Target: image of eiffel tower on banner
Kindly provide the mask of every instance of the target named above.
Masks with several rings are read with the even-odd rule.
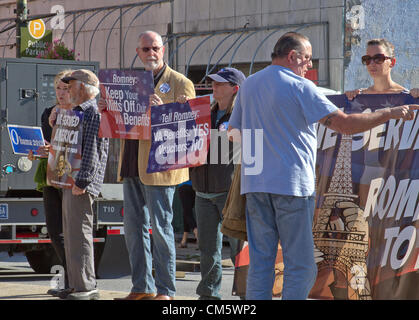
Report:
[[[318,267],[318,282],[327,279],[329,285],[323,288],[330,291],[334,299],[349,299],[362,300],[371,299],[369,283],[367,277],[367,269],[366,260],[368,249],[368,224],[363,215],[363,211],[358,204],[358,195],[354,195],[352,183],[352,167],[351,162],[352,136],[344,134],[341,138],[334,170],[327,193],[324,194],[324,201],[317,213],[317,222],[313,228],[314,243],[318,251],[315,255],[319,258]]]
[[[313,235],[318,275],[309,297],[316,299],[342,299],[359,300],[382,299],[419,299],[417,287],[419,283],[417,272],[419,265],[419,245],[417,232],[419,225],[419,155],[418,146],[419,118],[416,112],[415,119],[408,121],[392,121],[357,135],[341,135],[321,125],[318,128],[318,147],[316,169],[316,206],[313,224]],[[374,112],[378,109],[383,108],[416,103],[411,95],[403,94],[362,95],[349,102],[345,95],[327,96],[331,101],[348,113]]]

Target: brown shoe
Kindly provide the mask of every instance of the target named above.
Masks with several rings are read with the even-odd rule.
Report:
[[[174,297],[169,296],[160,294],[158,294],[151,300],[174,300]]]
[[[156,294],[152,293],[141,293],[131,292],[128,296],[121,298],[114,298],[114,300],[151,300],[156,297]]]

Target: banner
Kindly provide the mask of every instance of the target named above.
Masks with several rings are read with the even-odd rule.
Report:
[[[56,123],[53,128],[51,140],[51,147],[48,159],[47,174],[47,184],[59,188],[72,188],[76,176],[80,170],[82,146],[82,128],[83,112],[75,111],[71,110],[57,109],[57,114]]]
[[[206,161],[210,139],[211,125],[210,98],[207,96],[189,100],[186,104],[177,103],[173,103],[151,107],[151,137],[152,143],[149,155],[149,160],[147,169],[147,173],[151,173],[203,165]]]
[[[419,237],[418,232],[419,220],[419,118],[417,110],[412,121],[393,120],[362,133],[350,136],[338,134],[322,125],[318,125],[318,147],[316,167],[316,206],[313,224],[313,234],[315,246],[315,257],[318,268],[318,275],[309,297],[315,299],[340,299],[359,300],[382,299],[419,299]],[[327,96],[331,101],[347,113],[359,113],[374,112],[380,108],[409,104],[418,104],[419,100],[407,94],[388,94],[384,95],[360,95],[350,102],[345,95]],[[282,252],[279,245],[275,269],[275,284],[273,290],[273,296],[281,296],[283,272]],[[239,276],[235,280],[235,288],[244,288],[247,272],[245,263],[240,265],[236,264],[236,271]],[[246,260],[246,242],[240,261]]]
[[[150,117],[148,108],[149,104],[149,96],[154,94],[154,83],[153,76],[151,71],[124,70],[115,69],[99,70],[100,90],[100,95],[99,106],[104,109],[102,113],[99,134],[100,137],[147,140],[150,139]]]
[[[16,125],[8,124],[7,126],[12,147],[14,154],[28,155],[29,151],[32,150],[34,155],[37,155],[39,147],[44,146],[45,144],[41,127],[36,127]]]

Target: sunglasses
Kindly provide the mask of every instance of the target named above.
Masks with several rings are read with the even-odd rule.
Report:
[[[384,54],[377,54],[373,56],[366,55],[362,56],[362,64],[367,65],[369,65],[371,62],[373,60],[375,64],[382,64],[387,59],[392,59],[392,57],[385,56]]]
[[[161,48],[162,47],[141,47],[143,48],[139,48],[145,53],[146,53],[150,51],[151,50],[152,50],[157,53]]]

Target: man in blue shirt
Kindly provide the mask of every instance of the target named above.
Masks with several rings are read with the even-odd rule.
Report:
[[[250,262],[248,274],[246,299],[271,299],[275,275],[274,268],[278,242],[280,240],[283,254],[284,270],[283,299],[306,299],[315,281],[317,269],[314,259],[314,246],[312,234],[312,224],[314,211],[315,177],[315,168],[317,141],[315,126],[317,121],[333,130],[346,134],[362,132],[393,119],[411,120],[414,116],[413,110],[418,109],[417,105],[383,109],[369,114],[345,114],[320,93],[312,82],[303,77],[312,65],[312,49],[308,38],[298,33],[291,32],[283,35],[278,41],[272,54],[272,64],[248,78],[239,90],[229,125],[230,135],[236,136],[235,128],[240,131],[242,142],[241,194],[246,194],[246,217]]]

